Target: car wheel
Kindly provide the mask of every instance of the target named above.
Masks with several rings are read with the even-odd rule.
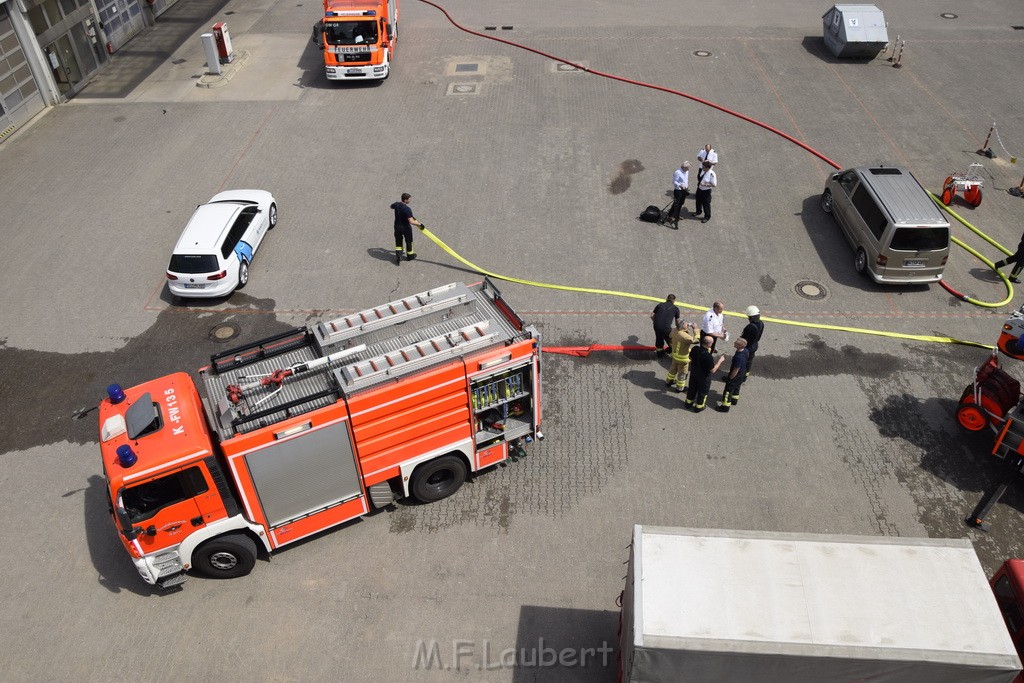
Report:
[[[192,569],[209,578],[219,579],[236,578],[249,574],[255,566],[257,555],[257,546],[249,537],[238,534],[232,534],[208,541],[199,547],[193,555]]]
[[[868,263],[867,255],[863,248],[858,248],[857,252],[856,252],[854,265],[856,272],[863,274],[866,272]]]
[[[276,225],[278,221],[278,211],[276,203],[272,203],[269,208],[268,214],[269,229],[273,229]]]
[[[244,288],[248,281],[249,273],[248,264],[244,261],[242,261],[239,266],[238,277],[238,283],[236,288],[240,289]]]
[[[833,196],[829,190],[825,190],[821,197],[821,208],[825,213],[830,214],[833,212]]]
[[[435,502],[455,493],[465,481],[467,474],[467,468],[465,463],[460,457],[453,455],[447,455],[422,464],[413,473],[411,491],[415,498],[424,503]]]

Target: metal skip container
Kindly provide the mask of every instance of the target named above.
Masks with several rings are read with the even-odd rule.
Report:
[[[874,58],[886,47],[888,40],[885,20],[882,11],[873,5],[842,5],[836,4],[822,16],[825,43],[834,56],[841,58]]]

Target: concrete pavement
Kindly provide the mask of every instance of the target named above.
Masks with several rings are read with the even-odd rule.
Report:
[[[328,84],[308,38],[317,5],[267,1],[224,5],[234,39],[252,58],[225,88],[196,88],[203,57],[195,32],[140,82],[108,98],[86,91],[0,147],[0,230],[7,255],[0,277],[7,298],[0,327],[5,466],[0,471],[10,547],[0,560],[0,599],[8,616],[0,663],[12,679],[161,680],[191,676],[285,680],[614,681],[614,666],[542,666],[544,648],[594,650],[615,639],[617,597],[632,523],[876,535],[971,537],[987,570],[1022,551],[1024,500],[1014,490],[996,511],[991,535],[970,531],[961,522],[998,473],[990,459],[991,435],[960,432],[952,412],[984,351],[769,324],[744,400],[730,414],[684,412],[677,395],[664,391],[662,363],[644,352],[544,358],[546,440],[525,459],[480,475],[455,496],[432,505],[403,505],[284,551],[245,578],[225,583],[192,578],[179,593],[156,595],[140,582],[114,534],[102,493],[94,411],[106,383],[136,383],[160,373],[197,368],[223,347],[208,336],[224,320],[240,326],[239,344],[331,312],[359,309],[472,275],[419,234],[415,264],[390,264],[390,203],[409,190],[416,215],[466,258],[492,271],[529,279],[662,296],[669,292],[700,308],[720,298],[732,312],[756,303],[766,316],[993,342],[1011,305],[992,310],[970,307],[937,288],[880,288],[852,272],[853,254],[817,201],[830,166],[764,130],[687,99],[557,68],[554,61],[456,31],[433,7],[406,1],[394,74],[385,84]],[[500,8],[455,0],[445,5],[459,23],[608,71],[693,93],[788,131],[842,165],[902,162],[933,191],[950,173],[971,163],[993,118],[1008,146],[1024,142],[1017,110],[1022,76],[1007,61],[1024,43],[1015,3],[961,9],[955,21],[909,0],[885,8],[891,31],[908,39],[903,66],[835,61],[821,47],[820,13],[794,1],[760,7],[653,2],[640,14],[621,4],[523,2]],[[281,221],[254,261],[249,286],[226,300],[189,305],[166,295],[162,269],[194,205],[229,187],[270,188],[280,201]],[[649,302],[505,284],[500,287],[522,316],[541,327],[546,344],[651,343]],[[672,171],[709,141],[721,154],[712,222],[682,221],[678,232],[634,220],[646,204],[666,204]],[[1024,201],[1006,194],[1021,172],[1002,155],[986,161],[985,201],[977,210],[955,207],[1002,244],[1016,245]],[[1004,297],[996,280],[964,252],[955,250],[947,270],[949,283],[987,301]],[[537,654],[534,665],[504,666],[500,653],[511,648]],[[993,258],[997,251],[956,226],[953,232]],[[810,300],[796,291],[807,280],[826,294]],[[425,670],[436,642],[442,667]]]

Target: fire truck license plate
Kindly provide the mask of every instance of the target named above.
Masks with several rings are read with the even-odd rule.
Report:
[[[904,261],[904,267],[925,267],[926,263],[924,260],[913,260],[909,259]]]
[[[362,73],[361,69],[355,68],[350,68],[346,70],[346,73],[351,74],[358,75]]]

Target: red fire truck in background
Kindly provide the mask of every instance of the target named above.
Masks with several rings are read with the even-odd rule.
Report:
[[[389,75],[397,37],[398,13],[398,0],[324,0],[324,17],[313,28],[313,41],[322,49],[326,75],[329,80],[386,79]]]
[[[114,384],[99,407],[101,454],[112,514],[122,542],[145,582],[166,588],[183,582],[189,569],[209,577],[232,578],[251,572],[260,549],[269,552],[408,496],[430,503],[455,493],[469,474],[524,453],[523,444],[541,438],[540,334],[522,321],[489,280],[470,285],[454,283],[344,317],[299,328],[213,357],[199,372],[198,386],[187,373],[175,373],[125,390]]]

